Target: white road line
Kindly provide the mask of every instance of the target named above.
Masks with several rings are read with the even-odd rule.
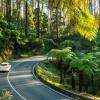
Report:
[[[9,79],[9,77],[11,70],[10,70],[7,75],[7,79],[8,83],[15,93],[20,96],[21,99],[26,100],[26,98],[21,95],[15,88],[11,83]],[[21,62],[17,64],[13,69],[17,66],[23,62]]]
[[[7,81],[8,81],[8,83],[12,89],[14,90],[15,93],[20,96],[21,99],[26,100],[26,98],[20,94],[11,83],[10,80],[9,80],[10,72],[11,72],[11,70],[8,72],[8,74],[7,74]],[[47,86],[47,85],[44,84],[44,83],[42,84],[45,86],[49,89],[67,98],[66,100],[70,99],[69,100],[76,100],[68,96],[67,96]],[[33,73],[34,77],[39,81],[38,77]],[[14,69],[17,66],[23,62],[18,63],[15,67],[11,68]],[[33,72],[35,67],[32,68]],[[34,66],[35,66],[35,65]],[[41,82],[42,83],[42,82]]]
[[[43,84],[44,86],[58,94],[59,94],[67,98],[67,99],[64,100],[77,100],[70,97],[65,95],[66,94],[62,94],[62,93],[57,91],[50,87],[47,87],[49,86],[40,81],[38,77],[33,73],[35,72],[32,72],[35,78]],[[36,66],[37,65],[34,65],[32,70],[34,71]]]

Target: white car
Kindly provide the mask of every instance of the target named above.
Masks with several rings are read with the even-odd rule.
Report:
[[[1,63],[0,66],[0,71],[9,71],[11,67],[11,65],[9,63],[5,62],[3,63]]]

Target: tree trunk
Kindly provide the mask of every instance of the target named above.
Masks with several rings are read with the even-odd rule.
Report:
[[[98,18],[100,19],[100,0],[99,1],[99,13],[98,16],[99,14]],[[100,25],[99,23],[99,27],[100,29]]]
[[[91,82],[92,90],[94,90],[94,77],[92,73],[91,78]]]
[[[51,9],[48,9],[48,33],[51,34],[51,19],[52,13]]]
[[[39,39],[40,36],[40,0],[38,0],[38,4],[37,15],[37,33]]]
[[[11,0],[6,0],[6,19],[9,23],[11,19]]]
[[[56,36],[57,40],[59,37],[58,24],[58,8],[56,6],[56,34],[57,38]]]
[[[91,78],[91,80],[92,92],[93,95],[96,95],[96,93],[94,85],[94,77],[92,73]]]
[[[0,3],[0,16],[3,16],[4,15],[3,10],[4,12],[4,4],[3,6],[4,2],[5,1],[1,0]]]
[[[86,75],[85,78],[84,90],[87,92],[88,92],[88,89],[90,85],[90,80],[89,76]]]
[[[62,67],[62,60],[59,61],[60,74],[60,82],[61,84],[64,83],[64,78],[63,71],[64,69]]]
[[[71,80],[72,84],[72,90],[76,90],[75,77],[74,79],[73,71],[72,74],[72,80],[71,78],[72,82]]]
[[[19,0],[16,1],[17,5],[17,17],[16,15],[17,19],[17,31],[19,28],[19,24],[20,26],[19,22],[20,10],[20,5]]]
[[[83,89],[83,83],[84,81],[83,72],[79,72],[79,91],[81,92]]]
[[[34,12],[34,4],[35,6],[34,2],[35,4],[34,0],[32,0],[32,12]]]
[[[28,4],[27,0],[26,0],[25,5],[25,33],[27,37],[28,31]]]
[[[60,83],[63,84],[64,82],[63,70],[61,68],[60,73]]]

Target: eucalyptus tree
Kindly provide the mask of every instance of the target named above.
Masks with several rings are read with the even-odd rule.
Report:
[[[11,0],[6,0],[6,17],[7,21],[10,21],[11,17]]]
[[[5,15],[3,13],[4,9],[3,5],[4,7],[4,1],[2,0],[0,0],[0,16],[1,16]]]
[[[88,1],[84,0],[80,0],[82,1],[78,0],[73,0],[75,1],[71,0],[72,1],[68,0],[67,1],[65,0],[59,0],[61,1],[55,0],[49,0],[48,5],[49,3],[49,6],[53,9],[55,7],[63,8],[63,9],[65,12],[66,14],[66,9],[70,10],[70,25],[71,27],[70,32],[73,33],[78,33],[83,37],[89,40],[90,41],[95,40],[96,38],[96,34],[98,30],[98,23],[95,17],[90,13],[88,8],[84,9],[84,3]]]
[[[48,7],[50,11],[50,13],[49,13],[49,18],[50,20],[49,20],[49,31],[51,31],[51,33],[53,33],[53,31],[55,31],[54,34],[56,34],[56,38],[58,39],[59,38],[59,28],[60,28],[59,26],[60,26],[61,23],[61,16],[63,15],[61,13],[62,12],[60,7],[60,1],[57,1],[57,2],[56,1],[53,2],[52,0],[50,1],[50,0],[48,0]],[[54,23],[52,23],[52,20]],[[52,19],[54,17],[54,19]],[[55,3],[56,2],[56,3]],[[57,3],[57,4],[56,4]],[[59,23],[60,22],[60,23]]]
[[[27,37],[28,31],[28,0],[25,0],[25,33]]]
[[[37,3],[38,7],[37,5],[37,26],[38,24],[37,30],[37,34],[39,38],[40,36],[40,0],[37,0],[38,5]]]

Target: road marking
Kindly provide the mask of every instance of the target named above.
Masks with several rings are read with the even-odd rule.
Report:
[[[32,85],[36,84],[41,85],[39,81],[34,81],[34,82],[23,84],[19,84],[15,86],[23,86]]]
[[[9,77],[11,70],[10,70],[7,75],[7,79],[8,83],[15,93],[20,96],[21,99],[26,100],[26,98],[21,95],[15,88],[11,83],[9,79]],[[23,62],[20,62],[20,63],[16,65],[16,66],[11,69],[13,69],[17,66]]]
[[[32,69],[32,72],[35,78],[36,79],[41,82],[44,86],[58,94],[59,94],[67,98],[67,99],[64,100],[77,100],[72,98],[68,96],[65,96],[67,95],[60,93],[62,92],[59,92],[50,87],[47,87],[49,86],[40,81],[38,77],[35,75],[33,71],[35,71],[35,69],[36,65],[34,65]]]
[[[19,93],[11,83],[9,79],[10,74],[11,70],[10,70],[7,75],[7,79],[8,83],[10,86],[14,91],[21,99],[26,100],[26,98]],[[41,82],[44,86],[53,91],[56,93],[57,93],[67,98],[64,100],[74,100],[76,99],[72,99],[72,98],[61,93],[49,87],[43,83]],[[37,76],[33,73],[34,77],[40,82],[40,81]],[[16,64],[16,66],[11,69],[13,69],[18,66],[18,65],[22,63],[21,61],[20,63]],[[33,71],[35,67],[35,64],[32,68]]]

